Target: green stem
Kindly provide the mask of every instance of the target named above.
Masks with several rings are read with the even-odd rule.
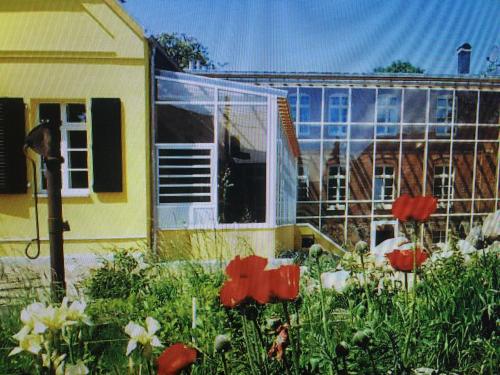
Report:
[[[324,292],[321,277],[321,268],[319,259],[317,259],[318,277],[319,284],[320,290],[320,302],[322,319],[323,333],[325,340],[325,341],[329,346],[329,336],[326,321],[326,314],[325,303]],[[329,347],[328,350],[330,349]]]
[[[291,322],[290,316],[288,310],[287,302],[285,301],[283,302],[282,303],[283,309],[285,316],[289,329],[289,334],[290,344],[292,351],[292,360],[295,374],[298,375],[300,374],[300,370],[299,359],[297,355],[295,342],[294,337],[294,331],[292,327]]]
[[[372,366],[372,370],[374,375],[377,374],[377,371],[373,357],[373,356],[370,349],[368,347],[367,350],[370,360]]]
[[[226,353],[221,353],[221,357],[223,365],[224,373],[224,375],[230,375],[229,368],[228,370],[227,360],[225,354]]]
[[[364,291],[366,296],[368,307],[368,316],[371,317],[372,306],[371,301],[370,294],[369,296],[368,281],[366,275],[364,260],[363,254],[361,252],[360,254],[360,258],[362,267],[362,271],[364,284]]]
[[[242,314],[242,325],[244,336],[245,344],[247,348],[247,353],[250,366],[254,374],[258,374],[257,367],[255,364],[254,359],[254,355],[252,345],[251,345],[248,333],[247,325],[247,321],[246,317]]]
[[[268,371],[266,361],[266,346],[263,339],[262,335],[257,319],[252,319],[254,330],[260,344],[260,350],[258,350],[259,361],[261,365],[264,369],[265,373],[268,374]]]

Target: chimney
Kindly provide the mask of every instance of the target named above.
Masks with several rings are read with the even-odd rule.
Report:
[[[457,50],[457,73],[460,74],[469,74],[470,72],[470,60],[472,48],[470,44],[469,43],[465,43],[458,47]]]

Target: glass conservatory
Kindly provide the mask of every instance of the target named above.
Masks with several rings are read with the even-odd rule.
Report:
[[[156,228],[160,230],[177,229],[253,229],[272,228],[295,224],[298,145],[286,97],[286,91],[167,71],[156,71],[156,98],[154,116],[154,128],[155,152],[154,159],[156,204],[155,214]]]

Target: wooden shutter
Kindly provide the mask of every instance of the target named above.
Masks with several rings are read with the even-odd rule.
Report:
[[[0,98],[0,194],[23,194],[27,192],[27,183],[26,158],[23,152],[23,147],[25,135],[25,106],[22,98]]]
[[[114,98],[94,98],[91,105],[92,123],[93,180],[93,192],[122,192],[122,169],[121,124],[121,104],[120,99]]]

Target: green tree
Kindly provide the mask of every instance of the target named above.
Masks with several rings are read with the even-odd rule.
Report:
[[[414,66],[409,62],[405,61],[397,60],[392,62],[389,66],[385,67],[378,67],[374,69],[374,72],[379,73],[424,73],[424,69]]]
[[[168,56],[182,69],[184,69],[188,67],[190,61],[199,61],[202,67],[215,68],[214,62],[210,59],[207,48],[195,38],[182,33],[183,34],[173,33],[162,33],[155,36],[154,37],[157,41],[165,50]]]

